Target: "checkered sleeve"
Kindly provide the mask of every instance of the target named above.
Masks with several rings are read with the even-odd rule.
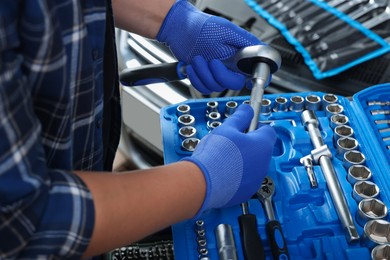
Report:
[[[80,178],[71,172],[48,168],[45,156],[45,151],[41,143],[41,125],[35,113],[30,89],[26,88],[28,77],[23,74],[23,60],[15,50],[20,43],[17,33],[17,19],[7,14],[9,10],[0,3],[0,259],[59,259],[74,258],[79,259],[88,245],[94,227],[94,210],[92,197],[90,192]]]

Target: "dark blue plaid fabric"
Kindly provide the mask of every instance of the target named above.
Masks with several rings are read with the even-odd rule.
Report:
[[[106,105],[104,94],[103,62],[106,20],[106,0],[0,0],[0,259],[49,259],[80,258],[87,246],[92,233],[94,222],[94,209],[91,194],[83,182],[71,171],[76,170],[103,170],[104,159],[107,149],[114,151],[112,147],[104,149],[103,144],[103,109]],[[112,119],[118,120],[119,112]]]

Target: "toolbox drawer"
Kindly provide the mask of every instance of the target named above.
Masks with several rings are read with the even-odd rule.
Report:
[[[390,143],[390,83],[371,87],[359,92],[350,98],[319,92],[268,94],[263,97],[269,101],[269,106],[263,106],[259,121],[272,124],[278,135],[268,175],[273,181],[275,188],[272,204],[276,219],[280,222],[287,245],[290,259],[370,259],[371,253],[381,249],[374,246],[390,241],[390,225],[387,210],[389,205]],[[163,139],[164,157],[165,163],[171,163],[191,154],[191,150],[196,143],[185,138],[196,138],[200,140],[214,127],[206,113],[211,114],[212,104],[219,104],[214,111],[220,114],[220,122],[224,121],[227,105],[232,111],[233,107],[249,100],[248,96],[237,97],[190,100],[163,108],[160,115]],[[238,259],[244,259],[242,251],[238,218],[243,213],[240,205],[232,207],[207,211],[197,219],[188,220],[172,226],[175,259],[218,259],[218,248],[215,230],[219,224],[228,224],[231,228],[236,248]],[[329,187],[334,185],[324,173],[322,165],[318,159],[307,127],[303,126],[302,113],[307,113],[306,108],[314,112],[322,140],[332,154],[331,163],[343,198],[359,237],[358,239],[351,239],[340,216],[345,213],[336,209],[333,191]],[[257,198],[253,197],[248,203],[250,213],[256,215],[257,227],[268,259],[272,259],[270,244],[266,231],[267,215],[262,204]],[[312,154],[314,179],[309,176],[310,167],[300,159]],[[192,123],[192,130],[179,133],[179,128]],[[200,244],[198,229],[203,231]]]

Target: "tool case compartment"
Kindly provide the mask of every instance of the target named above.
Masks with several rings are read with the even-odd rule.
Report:
[[[372,114],[372,111],[390,111],[390,83],[371,87],[357,93],[351,98],[334,95],[338,100],[330,102],[323,99],[328,93],[318,92],[267,94],[263,98],[270,101],[270,113],[261,113],[259,119],[261,123],[272,124],[277,134],[277,138],[269,170],[267,175],[273,179],[275,187],[272,203],[276,219],[280,222],[287,245],[290,259],[370,259],[374,247],[382,242],[374,243],[365,236],[364,224],[371,219],[359,216],[359,202],[366,198],[376,199],[384,205],[380,216],[370,216],[374,218],[388,220],[387,209],[390,202],[388,192],[389,188],[388,175],[390,171],[390,143],[388,139],[390,132],[383,130],[390,127],[388,123],[379,120],[390,120],[390,115],[383,112]],[[172,226],[175,259],[218,259],[218,248],[215,232],[216,227],[220,224],[228,224],[232,228],[238,259],[244,259],[242,248],[238,218],[243,213],[241,207],[237,206],[206,211],[197,219],[187,220]],[[312,168],[318,186],[312,187],[306,168],[301,162],[301,158],[311,154],[314,148],[308,132],[301,120],[302,111],[289,109],[291,97],[302,96],[309,108],[313,108],[307,100],[314,96],[321,100],[314,108],[322,138],[332,154],[332,164],[344,197],[360,238],[350,243],[342,225],[320,165],[314,162]],[[185,139],[178,131],[184,124],[180,119],[182,112],[177,109],[183,105],[186,109],[184,114],[193,116],[192,126],[197,130],[190,133],[200,140],[210,131],[209,119],[206,115],[210,102],[218,103],[217,111],[221,116],[220,121],[225,120],[226,106],[229,102],[240,104],[249,100],[249,96],[210,98],[190,100],[163,108],[160,115],[164,152],[164,160],[166,164],[178,161],[187,156],[191,156],[192,152],[183,148],[182,144]],[[349,121],[342,123],[352,131],[349,137],[357,140],[358,146],[348,150],[359,151],[363,157],[361,162],[356,162],[357,167],[365,166],[372,174],[363,186],[358,187],[356,183],[361,184],[360,179],[353,179],[348,172],[351,162],[347,163],[342,159],[347,150],[341,152],[337,149],[336,142],[339,137],[335,136],[336,125],[330,121],[332,115],[345,115]],[[267,216],[262,203],[254,197],[248,201],[249,213],[256,215],[257,229],[262,241],[267,259],[273,259],[266,230]],[[325,108],[332,103],[342,107],[342,111],[332,113]],[[202,226],[202,244],[198,243],[200,233],[196,233],[200,222]],[[282,97],[287,103],[281,107],[277,100]],[[371,193],[374,189],[379,193],[366,195],[364,189]],[[389,239],[390,234],[382,234],[384,240]],[[280,110],[274,110],[276,106]]]

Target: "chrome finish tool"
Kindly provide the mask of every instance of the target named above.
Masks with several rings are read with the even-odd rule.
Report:
[[[274,259],[285,259],[285,260],[289,259],[289,254],[288,252],[286,240],[283,234],[282,229],[280,222],[276,218],[274,212],[272,201],[273,196],[275,192],[275,186],[273,181],[270,177],[266,176],[260,188],[256,194],[257,198],[260,200],[264,207],[268,220],[266,227],[267,234],[270,241],[271,248],[272,254]]]

